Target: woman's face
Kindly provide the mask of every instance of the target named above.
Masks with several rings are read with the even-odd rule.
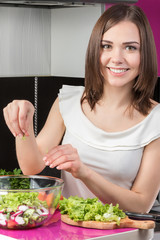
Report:
[[[122,21],[111,28],[106,32],[104,34],[102,38],[100,57],[100,62],[101,72],[103,76],[106,81],[105,83],[115,87],[122,87],[125,85],[133,85],[135,79],[139,73],[140,57],[140,40],[139,31],[136,25],[129,21]]]

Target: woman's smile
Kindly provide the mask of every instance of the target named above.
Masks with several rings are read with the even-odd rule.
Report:
[[[120,76],[125,74],[123,73],[125,73],[130,69],[128,68],[118,68],[106,67],[109,69],[110,73],[114,75],[115,76]]]

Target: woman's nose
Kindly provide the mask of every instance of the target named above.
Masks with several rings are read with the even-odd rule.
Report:
[[[123,63],[124,59],[124,57],[121,49],[117,48],[115,48],[112,52],[111,59],[113,63],[118,64]]]

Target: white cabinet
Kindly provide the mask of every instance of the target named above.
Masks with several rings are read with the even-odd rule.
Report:
[[[90,35],[93,27],[100,16],[102,10],[101,5],[95,5],[97,6],[71,8],[53,9],[51,16],[51,27],[52,25],[51,34],[51,75],[55,76],[80,77],[84,77],[85,59],[85,55]]]
[[[49,76],[53,75],[55,76],[84,77],[84,65],[86,49],[91,31],[94,24],[101,14],[102,5],[94,5],[92,6],[77,7],[52,9],[13,7],[0,7],[0,77],[27,76]]]
[[[51,28],[51,13],[49,9],[29,8],[7,7],[0,7],[0,77],[7,76],[21,76],[44,75],[50,75],[50,71],[51,47],[50,48],[51,40],[50,36]]]

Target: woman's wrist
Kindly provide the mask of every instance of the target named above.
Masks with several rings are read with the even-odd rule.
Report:
[[[91,177],[92,171],[90,168],[88,168],[84,163],[83,166],[80,171],[79,175],[79,179],[83,182],[89,181],[87,180]]]

